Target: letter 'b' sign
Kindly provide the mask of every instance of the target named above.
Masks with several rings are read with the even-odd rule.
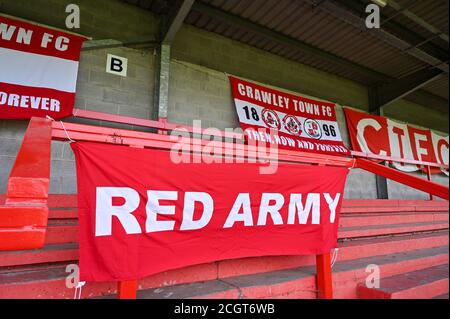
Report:
[[[106,72],[109,73],[122,76],[125,77],[127,76],[127,67],[128,59],[123,57],[116,56],[108,53],[107,58]]]

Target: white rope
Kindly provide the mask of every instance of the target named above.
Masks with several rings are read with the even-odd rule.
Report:
[[[353,158],[352,166],[347,169],[351,170],[355,167],[356,161],[356,160],[357,159]]]
[[[75,141],[71,139],[65,127],[63,122],[61,120],[60,122],[64,130],[69,141],[69,143],[75,142]]]
[[[62,128],[63,128],[68,140],[69,140],[69,143],[75,142],[75,141],[71,139],[67,131],[63,122],[61,121],[60,121]],[[56,121],[53,118],[48,115],[46,115],[46,118],[51,120],[54,121]]]
[[[331,261],[331,267],[332,269],[334,265],[337,260],[339,248],[335,248],[333,252],[332,258]]]
[[[74,300],[75,299],[81,299],[82,287],[87,283],[83,281],[83,282],[80,281],[75,288]],[[78,294],[76,293],[79,292]]]

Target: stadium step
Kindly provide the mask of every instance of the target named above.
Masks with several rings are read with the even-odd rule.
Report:
[[[430,233],[418,234],[411,234],[378,238],[367,238],[354,240],[340,241],[337,256],[338,262],[348,260],[373,256],[391,254],[413,250],[430,248],[442,246],[449,244],[449,234],[448,230],[444,230]],[[241,275],[259,273],[311,265],[315,265],[315,256],[269,256],[261,257],[226,260],[218,262],[218,274],[219,278],[224,278]]]
[[[407,212],[401,211],[397,213],[391,211],[389,215],[389,219],[391,223],[419,222],[434,221],[449,221],[448,211],[444,210],[434,211],[430,210],[429,212]],[[359,210],[358,212],[348,213],[342,213],[341,218],[340,227],[360,226],[371,225],[378,225],[383,222],[383,218],[387,216],[384,212],[367,212]],[[70,208],[72,209],[53,209],[49,210],[49,217],[50,221],[57,219],[78,219],[78,213],[77,209]]]
[[[40,264],[56,262],[77,261],[78,259],[78,243],[67,243],[63,244],[50,244],[41,249],[14,251],[0,251],[0,267],[5,267]]]
[[[49,218],[50,220],[57,219],[77,219],[78,217],[78,210],[73,208],[65,209],[60,209],[50,209],[49,212]]]
[[[421,223],[424,222],[448,222],[449,218],[448,212],[423,212],[414,214],[408,213],[393,213],[389,214],[389,224]],[[382,225],[386,224],[386,214],[342,214],[339,223],[339,227],[347,227],[370,226]]]
[[[142,290],[138,292],[138,298],[146,299],[199,298],[251,298],[294,298],[311,299],[316,298],[317,293],[315,285],[315,268],[311,266],[282,270],[259,274],[246,275],[196,283],[166,287],[162,287]],[[423,250],[418,250],[410,252],[351,260],[338,263],[333,270],[335,298],[355,298],[358,283],[367,276],[366,269],[367,264],[377,264],[380,268],[380,272],[383,276],[390,276],[402,273],[404,268],[423,269],[431,265],[448,263],[448,246]],[[108,296],[104,298],[114,298],[114,296]]]
[[[449,234],[448,229],[434,232],[419,234],[410,234],[377,238],[366,238],[362,239],[341,241],[338,256],[339,260],[344,260],[405,251],[416,249],[429,248],[449,244]],[[314,256],[267,256],[261,257],[226,260],[217,262],[218,272],[220,277],[228,277],[240,274],[255,273],[295,267],[306,265],[314,264],[315,261]],[[57,262],[74,261],[78,261],[78,243],[71,243],[61,244],[48,244],[42,249],[18,251],[6,251],[0,252],[0,267],[7,267]]]
[[[449,234],[447,230],[443,230],[430,233],[410,235],[401,235],[394,237],[386,237],[378,239],[373,238],[355,241],[344,241],[340,244],[341,248],[346,248],[339,251],[339,258],[348,259],[370,255],[396,252],[402,250],[404,251],[412,249],[427,248],[441,245],[448,244]],[[78,260],[78,243],[72,242],[71,243],[55,244],[48,244],[42,249],[18,251],[6,251],[0,252],[0,267],[54,262],[73,261]],[[270,257],[246,258],[244,267],[241,259],[223,261],[219,263],[219,272],[229,276],[232,275],[241,268],[249,269],[247,271],[267,271],[298,266],[314,262],[313,256],[278,256]]]
[[[216,263],[209,263],[166,272],[147,277],[139,281],[139,290],[156,289],[169,289],[168,286],[205,281],[221,281],[239,287],[241,292],[238,296],[249,298],[291,297],[302,298],[313,297],[315,284],[315,267],[312,265],[248,275],[242,274],[232,277],[220,277]],[[348,260],[338,260],[334,267],[334,289],[337,297],[356,298],[356,285],[368,274],[364,271],[368,264],[380,264],[382,276],[390,276],[413,270],[421,269],[448,262],[448,245],[439,247],[429,248],[371,257]],[[17,267],[10,269],[4,266],[0,271],[0,298],[72,298],[74,292],[72,288],[66,288],[66,279],[69,274],[66,270],[66,264],[45,264],[40,265]],[[116,293],[117,283],[98,283],[88,282],[83,289],[83,298],[88,298]]]
[[[79,238],[78,237],[78,220],[74,219],[67,219],[65,220],[49,220],[48,224],[46,237],[45,244],[57,244],[78,242]]]
[[[365,268],[369,263],[380,264],[383,279],[448,263],[449,232],[448,227],[448,202],[432,201],[350,200],[344,202],[339,222],[339,249],[333,271],[335,298],[358,298],[357,287],[368,274]],[[221,261],[171,270],[139,280],[139,298],[316,298],[315,283],[315,256],[264,256]],[[78,214],[75,195],[52,195],[49,199],[49,218],[45,247],[41,249],[21,251],[0,251],[0,298],[73,298],[75,289],[66,287],[66,265],[78,263]],[[117,282],[88,283],[83,287],[82,298],[116,298]],[[432,298],[448,298],[448,293],[444,292]]]
[[[345,226],[339,228],[339,238],[342,239],[348,238],[369,237],[416,232],[433,231],[445,229],[449,229],[448,216],[448,212],[446,217],[441,214],[436,214],[438,217],[433,214],[429,214],[430,221],[401,223],[396,223],[394,219],[392,224],[389,219],[389,224],[386,224],[386,219],[381,224],[371,225]],[[58,244],[74,242],[78,242],[78,221],[75,219],[62,219],[60,220],[49,220],[46,238],[46,244]],[[341,217],[341,223],[345,224],[346,217]],[[371,222],[364,222],[362,218],[361,223],[369,223]],[[406,216],[404,220],[408,220]],[[414,221],[414,217],[410,218]]]
[[[333,276],[334,294],[335,298],[350,299],[354,299],[358,298],[357,289],[358,284],[365,281],[368,276],[371,272],[374,266],[378,267],[381,277],[381,281],[388,277],[397,275],[443,264],[448,264],[449,259],[448,246],[434,248],[417,250],[395,254],[369,257],[364,259],[354,260],[346,262],[337,263],[333,269]]]
[[[445,293],[447,294],[443,294],[438,296],[433,297],[432,299],[447,299],[448,301],[449,297],[449,293]]]
[[[358,289],[359,298],[366,299],[421,299],[438,297],[439,298],[448,297],[449,287],[449,264],[444,264],[393,276],[383,279],[379,288],[369,288],[364,284],[359,284]]]
[[[413,208],[403,207],[343,207],[341,212],[342,216],[349,217],[354,217],[350,215],[361,215],[358,217],[364,217],[367,215],[382,216],[386,217],[386,213],[390,216],[396,213],[404,215],[409,215],[414,212],[421,212],[425,214],[432,213],[444,213],[448,212],[448,207],[437,206],[435,207],[432,206],[417,210],[415,210],[419,208],[411,207]],[[60,208],[56,209],[49,209],[49,219],[74,219],[78,218],[78,210],[75,208]]]
[[[432,221],[430,222],[411,223],[393,224],[374,225],[368,226],[363,226],[343,227],[339,228],[338,236],[340,239],[347,238],[351,238],[368,237],[388,235],[419,232],[440,230],[444,229],[448,229],[449,225],[448,222],[440,221]]]

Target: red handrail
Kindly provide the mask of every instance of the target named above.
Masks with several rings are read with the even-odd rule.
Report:
[[[157,129],[162,131],[181,130],[191,133],[197,133],[201,134],[205,133],[206,135],[225,138],[233,138],[237,140],[244,141],[244,136],[242,133],[234,132],[233,133],[220,130],[215,130],[220,134],[216,134],[213,132],[205,132],[205,129],[194,127],[187,125],[168,122],[167,119],[162,119],[158,121],[152,120],[142,119],[121,115],[104,113],[88,110],[78,109],[74,109],[74,116],[81,118],[102,120],[103,121],[134,125]],[[437,163],[415,160],[406,159],[388,156],[379,155],[360,152],[355,151],[351,151],[351,156],[354,157],[394,162],[417,165],[427,167],[434,167],[446,169],[449,169],[449,165]]]
[[[256,146],[218,141],[212,141],[194,138],[189,138],[181,140],[168,135],[102,127],[72,123],[52,122],[52,135],[53,139],[65,141],[69,139],[83,141],[88,141],[155,148],[170,151],[176,146],[180,147],[184,147],[194,153],[201,152],[204,146],[208,146],[215,151],[215,155],[230,156],[270,161],[271,160],[277,160],[289,162],[352,167],[356,166],[353,158],[304,152],[299,152],[279,149],[275,152],[271,152]]]
[[[432,195],[435,195],[444,199],[449,200],[449,188],[443,185],[439,184],[413,176],[403,172],[381,165],[369,160],[358,158],[356,161],[356,167],[387,178],[411,187],[428,193]]]

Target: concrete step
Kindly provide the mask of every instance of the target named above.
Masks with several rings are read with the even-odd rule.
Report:
[[[383,224],[370,225],[366,226],[347,226],[339,228],[339,238],[343,239],[363,237],[371,237],[395,234],[430,231],[449,229],[448,217],[442,216],[444,214],[435,214],[440,217],[437,217],[433,214],[428,215],[429,220],[435,218],[438,220],[421,222],[395,223],[395,218],[391,224],[390,221],[385,219]],[[59,219],[55,220],[49,220],[45,244],[56,244],[78,242],[78,221],[75,219]],[[365,218],[360,217],[363,219],[357,221],[353,220],[348,223],[364,223]],[[371,218],[368,223],[376,223],[376,218],[369,217]],[[414,216],[410,218],[414,221]],[[346,223],[345,220],[340,223]]]
[[[344,206],[340,209],[342,214],[359,214],[363,213],[372,214],[374,213],[379,214],[385,214],[407,212],[411,213],[414,212],[448,212],[449,210],[448,201],[446,205],[432,206],[427,205],[417,206],[397,206],[393,207],[389,206],[378,206],[375,203],[374,206],[366,207],[362,207]]]
[[[373,256],[383,255],[442,246],[449,244],[449,233],[447,229],[442,231],[422,234],[411,234],[378,238],[368,238],[339,242],[339,250],[337,256],[337,262]],[[217,263],[219,278],[225,278],[235,276],[273,271],[311,265],[315,265],[315,256],[266,256],[264,257],[257,257],[225,260]]]
[[[65,220],[49,220],[46,235],[45,244],[54,244],[71,243],[78,242],[79,238],[79,233],[78,220],[72,219],[67,219]]]
[[[312,266],[302,267],[259,274],[240,276],[211,281],[151,289],[145,289],[138,292],[138,298],[146,299],[199,298],[289,298],[315,299],[317,293],[315,285],[315,268]],[[339,263],[333,270],[333,281],[335,298],[355,298],[358,282],[367,275],[365,268],[367,264],[376,262],[385,276],[401,273],[406,269],[410,269],[412,264],[416,264],[416,269],[421,269],[431,265],[448,263],[448,246],[438,248],[404,253],[352,260]],[[107,298],[114,298],[113,295]]]
[[[449,222],[449,216],[448,212],[429,212],[425,213],[421,212],[417,212],[413,213],[392,213],[388,215],[382,214],[341,214],[339,222],[339,227],[373,226],[377,225],[394,224],[414,223],[429,222],[440,221],[445,222]]]
[[[49,212],[49,219],[78,219],[78,210],[74,208],[68,208],[64,209],[60,208],[61,209],[50,209]]]
[[[311,265],[289,269],[273,271],[259,274],[243,275],[235,277],[221,278],[216,263],[211,263],[183,268],[162,273],[147,277],[139,281],[139,289],[143,290],[153,288],[166,290],[168,286],[204,281],[221,281],[232,285],[231,290],[241,287],[238,296],[249,298],[293,297],[304,298],[315,296],[314,279],[315,267]],[[382,267],[382,274],[388,276],[433,266],[439,264],[448,263],[448,246],[443,246],[385,255],[337,262],[333,268],[336,294],[345,298],[356,298],[356,285],[366,276],[365,269],[368,264],[377,263]],[[44,265],[17,267],[0,271],[0,298],[73,298],[74,289],[66,287],[66,264]],[[87,298],[105,295],[116,294],[117,283],[98,283],[88,282],[83,289],[83,297]],[[233,294],[226,292],[230,299]],[[220,296],[224,296],[222,291]]]
[[[427,299],[435,297],[439,297],[446,294],[448,297],[449,287],[449,264],[443,264],[423,269],[401,274],[385,278],[380,282],[380,288],[369,288],[364,284],[359,284],[358,289],[359,297],[363,299]]]
[[[408,223],[394,224],[387,224],[379,225],[363,226],[343,227],[339,228],[338,237],[341,239],[352,238],[367,237],[371,237],[396,234],[409,233],[431,231],[447,229],[450,227],[448,221],[433,221],[431,222]]]
[[[431,233],[407,235],[402,235],[393,237],[373,238],[341,242],[337,260],[348,260],[376,255],[380,255],[412,250],[436,247],[449,244],[449,232],[445,230]],[[264,257],[255,257],[220,261],[216,263],[219,278],[247,274],[265,272],[315,264],[315,256],[266,256]],[[68,243],[66,244],[48,244],[42,249],[18,251],[8,251],[0,252],[0,267],[6,267],[47,263],[55,262],[78,261],[78,243]]]
[[[39,264],[56,262],[77,261],[78,259],[78,243],[67,243],[63,244],[49,244],[41,249],[14,251],[0,251],[0,267],[6,267]]]
[[[383,212],[387,213],[394,212],[407,212],[420,211],[424,212],[439,211],[449,211],[449,205],[448,201],[436,200],[398,200],[348,199],[344,199],[341,212],[344,213],[360,213],[364,212],[371,213]],[[77,202],[77,194],[50,194],[48,200],[48,205],[51,210],[61,210],[72,209],[76,212]],[[5,198],[5,194],[0,194],[0,203],[4,202]]]
[[[364,259],[354,260],[347,262],[337,262],[332,271],[336,273],[333,278],[334,285],[337,287],[334,292],[336,298],[354,299],[358,298],[357,291],[357,284],[364,282],[372,270],[368,266],[378,265],[381,279],[388,277],[443,264],[448,264],[449,257],[448,250],[448,246],[434,248],[417,250],[407,252],[403,252],[395,254],[369,257]],[[360,267],[357,267],[358,263]]]
[[[432,299],[445,299],[449,300],[449,293],[445,293],[447,294],[443,294],[438,296],[433,297]]]
[[[341,212],[341,216],[350,216],[356,214],[375,214],[386,217],[386,213],[390,215],[396,213],[410,213],[408,214],[417,213],[448,213],[449,209],[448,205],[446,206],[431,206],[419,207],[415,206],[395,207],[342,207]],[[74,219],[78,218],[78,212],[77,208],[65,207],[61,207],[57,208],[49,208],[49,218],[52,219],[66,219],[64,218]]]
[[[379,208],[360,208],[352,212],[347,212],[347,214],[343,208],[342,211],[340,221],[340,227],[362,226],[371,225],[376,225],[385,223],[388,218],[390,223],[422,222],[431,221],[448,221],[448,208],[441,209],[434,211],[433,210],[421,212],[411,211],[406,213],[403,208],[388,208],[385,212],[383,207]],[[73,208],[68,208],[64,209],[60,208],[61,209],[49,209],[49,220],[62,219],[78,219],[78,210]]]
[[[379,199],[344,199],[343,204],[343,208],[358,208],[356,209],[365,208],[408,208],[413,208],[417,211],[429,207],[447,207],[447,211],[449,206],[448,201],[442,200],[395,200],[385,199],[387,200]]]
[[[0,299],[24,299],[73,298],[74,294],[74,288],[67,285],[66,281],[70,272],[66,271],[67,263],[54,264],[49,264],[18,267],[11,268],[7,267],[0,270]],[[217,267],[213,264],[203,264],[165,272],[147,277],[139,281],[139,288],[142,289],[152,287],[166,286],[204,280],[212,280],[217,278]],[[83,298],[88,298],[105,295],[117,294],[117,282],[89,282],[82,288]]]

